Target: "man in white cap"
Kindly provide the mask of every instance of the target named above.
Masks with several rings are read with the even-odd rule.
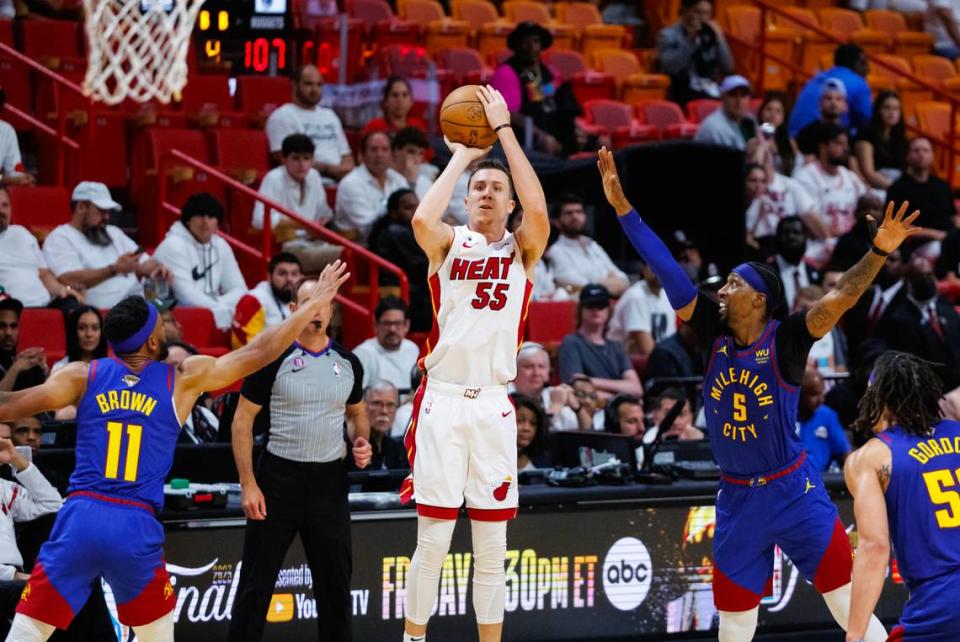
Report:
[[[749,111],[749,101],[752,93],[749,81],[741,75],[731,75],[724,79],[720,88],[722,99],[721,106],[702,121],[695,136],[695,141],[724,146],[742,150],[746,149],[746,141],[756,136],[756,121]]]
[[[72,217],[70,223],[58,226],[46,237],[43,248],[44,258],[49,268],[62,282],[77,283],[86,288],[86,303],[99,308],[110,308],[126,296],[144,293],[139,279],[143,277],[171,282],[172,278],[168,269],[147,254],[117,226],[108,224],[111,212],[118,212],[122,206],[113,200],[107,187],[102,183],[85,181],[76,185],[71,198]]]

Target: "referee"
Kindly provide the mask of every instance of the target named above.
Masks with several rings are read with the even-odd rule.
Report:
[[[351,640],[350,580],[352,568],[350,519],[343,428],[346,419],[356,464],[363,469],[370,462],[369,423],[362,397],[362,369],[358,358],[326,335],[333,308],[327,306],[276,361],[244,380],[233,424],[232,443],[242,489],[242,503],[247,522],[240,575],[227,642],[260,642],[278,573],[294,536],[299,533],[311,570],[318,617],[319,640],[335,642]],[[268,414],[268,442],[254,475],[252,461],[252,423],[261,410]],[[297,287],[291,309],[307,297],[317,281],[305,280]]]

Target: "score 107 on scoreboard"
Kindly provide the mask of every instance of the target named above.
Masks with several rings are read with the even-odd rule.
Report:
[[[262,74],[292,70],[297,62],[295,57],[298,41],[294,34],[292,14],[292,0],[206,0],[199,13],[194,31],[194,38],[200,63],[230,63],[232,73]]]

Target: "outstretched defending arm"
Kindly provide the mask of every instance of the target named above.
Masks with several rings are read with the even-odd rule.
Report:
[[[323,306],[331,304],[339,288],[351,275],[345,271],[347,266],[338,260],[324,268],[313,291],[303,304],[281,324],[263,331],[244,347],[217,358],[206,356],[196,356],[186,359],[179,368],[176,387],[176,403],[179,417],[183,417],[189,411],[197,397],[204,391],[218,390],[264,367],[280,356],[283,351],[290,346]]]
[[[898,248],[905,239],[921,231],[922,229],[911,225],[919,215],[919,210],[905,217],[909,202],[904,202],[894,216],[893,211],[894,205],[891,201],[887,207],[883,222],[873,240],[873,246],[858,263],[844,273],[835,287],[806,312],[806,324],[811,337],[820,338],[830,332],[845,312],[854,306],[859,298],[871,284],[886,260],[886,255]]]
[[[624,194],[620,181],[613,154],[604,147],[599,152],[598,167],[600,171],[607,200],[614,208],[626,235],[636,250],[652,269],[662,284],[672,306],[683,321],[689,321],[696,306],[698,295],[695,287],[662,241],[641,219]]]

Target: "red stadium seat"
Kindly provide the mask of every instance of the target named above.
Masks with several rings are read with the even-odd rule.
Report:
[[[255,126],[262,127],[270,113],[276,108],[291,101],[292,87],[289,79],[277,76],[258,76],[248,75],[238,77],[235,97],[237,110],[248,115]]]
[[[638,108],[644,116],[646,122],[659,130],[663,138],[670,139],[691,139],[697,131],[697,125],[686,120],[679,106],[674,102],[663,100],[652,100]]]
[[[438,53],[438,62],[441,68],[449,70],[453,75],[456,84],[477,84],[484,83],[492,76],[493,70],[485,64],[483,58],[475,49],[463,47],[449,48]]]
[[[201,353],[219,356],[230,351],[228,334],[219,330],[216,326],[212,311],[206,308],[192,307],[175,307],[173,311],[175,317],[183,327],[183,338],[184,342],[194,345]]]
[[[687,117],[693,122],[698,124],[717,109],[721,106],[721,101],[713,99],[699,99],[690,101],[686,104]]]
[[[8,46],[13,47],[15,46],[14,41],[14,21],[9,19],[0,20],[0,42]]]
[[[229,91],[229,77],[225,75],[212,75],[192,74],[184,89],[181,104],[181,108],[187,115],[190,121],[201,126],[239,127],[247,125],[247,118],[244,114],[234,111],[234,101]]]
[[[551,47],[542,53],[542,59],[555,71],[560,74],[561,78],[567,82],[577,74],[587,71],[589,68],[582,54],[578,51]]]
[[[21,30],[23,53],[32,58],[53,69],[59,69],[62,63],[69,61],[71,65],[75,65],[82,68],[84,63],[80,47],[79,22],[71,20],[32,19],[21,21]]]
[[[55,362],[63,358],[66,353],[66,335],[63,314],[60,310],[41,308],[25,308],[21,315],[19,325],[20,329],[18,350],[34,347],[44,347],[47,365],[52,366]]]
[[[333,18],[318,21],[315,39],[304,42],[301,49],[301,61],[305,64],[309,62],[315,64],[321,72],[327,82],[337,82],[339,76],[340,54],[340,20]],[[361,80],[365,70],[364,46],[363,42],[364,24],[360,19],[349,19],[346,24],[347,34],[347,52],[346,59],[349,67],[345,70],[346,81],[350,83]]]
[[[214,164],[229,176],[252,187],[256,186],[270,168],[270,158],[268,140],[265,133],[260,130],[228,130],[214,129],[210,133]],[[227,230],[234,236],[244,240],[250,230],[254,200],[238,190],[230,190],[226,221]]]
[[[4,56],[0,56],[0,85],[6,93],[7,103],[29,113],[32,109],[32,98],[34,93],[31,86],[29,69],[18,61]],[[12,126],[19,131],[31,129],[31,125],[11,116],[7,110],[3,115],[4,120],[9,121]]]
[[[583,105],[584,112],[590,125],[593,133],[611,135],[614,148],[622,147],[626,145],[651,141],[659,139],[659,134],[656,128],[643,124],[641,120],[637,119],[634,109],[631,105],[618,101],[601,99],[589,101]]]
[[[576,301],[533,301],[529,305],[525,335],[526,340],[540,343],[550,350],[558,347],[566,335],[571,334],[576,331]]]
[[[9,188],[12,210],[12,223],[25,226],[33,233],[42,238],[54,228],[62,224],[68,223],[71,217],[70,206],[70,193],[67,188],[58,186],[35,186],[31,187],[15,187]]]

